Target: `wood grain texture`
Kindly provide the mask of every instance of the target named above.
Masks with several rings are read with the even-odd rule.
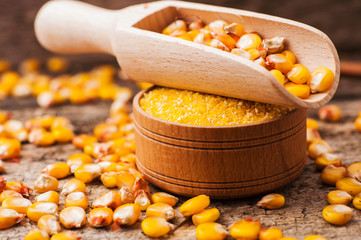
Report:
[[[150,182],[161,188],[174,193],[187,196],[193,196],[201,194],[205,194],[215,198],[238,198],[258,194],[276,189],[292,181],[301,174],[305,165],[306,151],[305,131],[306,127],[306,111],[302,109],[297,109],[277,119],[255,124],[221,127],[211,127],[195,126],[168,122],[151,116],[143,111],[139,105],[139,100],[146,91],[141,91],[133,100],[133,110],[136,129],[136,140],[137,166]]]
[[[338,85],[340,72],[338,55],[333,44],[325,34],[314,28],[294,21],[257,13],[233,9],[200,4],[177,1],[162,1],[132,6],[118,11],[103,10],[83,3],[70,1],[54,1],[48,3],[40,10],[35,23],[36,34],[41,44],[49,50],[60,53],[106,52],[114,55],[127,76],[136,81],[150,82],[158,85],[204,92],[219,95],[288,106],[307,108],[317,108],[327,103],[335,93]],[[287,41],[287,48],[295,53],[300,63],[308,67],[311,71],[320,66],[325,66],[331,69],[335,74],[335,80],[333,86],[327,92],[315,94],[305,100],[301,100],[290,93],[264,68],[253,62],[223,51],[180,39],[158,34],[162,29],[176,18],[181,18],[188,21],[202,19],[206,24],[214,20],[221,19],[230,22],[238,22],[245,26],[247,31],[258,31],[264,39],[282,35]],[[73,9],[70,11],[62,11],[65,9]],[[58,27],[63,30],[58,32]]]

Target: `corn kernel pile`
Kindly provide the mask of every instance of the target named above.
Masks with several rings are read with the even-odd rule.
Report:
[[[282,37],[275,37],[271,39],[262,39],[258,33],[254,31],[246,32],[241,24],[237,23],[228,23],[222,20],[217,20],[212,22],[205,26],[202,21],[195,21],[188,24],[183,20],[176,20],[167,26],[162,32],[164,34],[205,45],[235,54],[241,57],[254,62],[268,69],[273,76],[292,94],[302,99],[308,98],[311,93],[324,92],[331,88],[334,80],[334,73],[329,69],[325,67],[319,67],[310,72],[305,66],[297,62],[295,54],[288,50],[284,50],[285,39]]]
[[[158,118],[168,121],[185,124],[209,126],[227,126],[245,124],[256,123],[277,118],[289,112],[293,108],[279,106],[257,102],[223,97],[219,96],[189,91],[158,87],[144,94],[140,101],[141,108],[147,113]]]

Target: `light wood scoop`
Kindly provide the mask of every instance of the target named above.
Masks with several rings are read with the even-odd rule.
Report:
[[[35,30],[38,40],[46,49],[59,53],[91,53],[100,52],[114,55],[122,69],[128,77],[136,81],[143,81],[175,88],[192,90],[225,96],[282,105],[305,108],[317,108],[327,103],[335,93],[338,85],[340,72],[338,55],[333,44],[325,34],[314,28],[304,24],[281,18],[242,10],[178,1],[161,1],[137,5],[118,10],[107,10],[80,2],[59,0],[46,3],[40,10],[35,21]],[[242,24],[246,31],[258,31],[264,39],[279,36],[285,37],[287,49],[293,51],[297,57],[298,62],[304,65],[311,71],[318,67],[323,66],[327,67],[335,73],[335,80],[331,89],[324,93],[313,94],[310,98],[303,100],[292,95],[264,68],[251,61],[224,51],[181,39],[161,34],[162,29],[177,18],[183,19],[187,21],[200,20],[207,24],[212,21],[221,19],[230,23],[235,22]]]

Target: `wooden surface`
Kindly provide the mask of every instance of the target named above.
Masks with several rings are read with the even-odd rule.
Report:
[[[132,6],[119,11],[109,11],[76,1],[51,1],[41,8],[35,22],[35,31],[40,43],[47,49],[57,53],[90,53],[99,52],[112,53],[125,73],[131,80],[148,82],[163,86],[197,91],[220,95],[287,106],[307,108],[317,108],[328,102],[334,94],[338,85],[340,71],[338,54],[332,42],[324,33],[310,26],[297,22],[272,16],[234,9],[179,1],[161,1]],[[311,71],[321,66],[328,67],[336,75],[333,85],[327,92],[312,94],[306,101],[296,97],[286,90],[266,69],[251,61],[224,51],[181,39],[159,34],[162,29],[178,18],[188,21],[202,20],[206,24],[221,19],[230,23],[234,22],[241,23],[247,31],[258,31],[263,39],[281,36],[285,38],[287,49],[295,53],[298,61]]]
[[[351,240],[358,239],[361,220],[361,214],[359,210],[354,210],[352,220],[345,226],[338,227],[332,226],[324,221],[321,216],[322,209],[326,206],[326,194],[335,188],[321,184],[320,173],[316,170],[313,160],[307,159],[306,169],[302,175],[292,183],[276,191],[284,195],[286,199],[286,204],[284,208],[277,210],[266,210],[258,208],[256,204],[262,196],[235,200],[211,200],[211,206],[219,208],[221,212],[219,222],[228,227],[234,222],[247,216],[252,216],[261,220],[265,226],[276,226],[283,230],[285,236],[292,236],[302,240],[304,236],[311,234],[321,234],[331,239],[343,239]],[[326,139],[345,163],[349,164],[356,161],[361,161],[361,152],[360,147],[361,133],[355,132],[353,122],[361,108],[361,83],[360,79],[341,78],[341,84],[333,103],[339,104],[343,112],[341,123],[326,123],[320,122],[320,130],[322,137]],[[96,123],[103,121],[108,116],[109,103],[101,102],[91,105],[76,106],[72,105],[66,105],[44,110],[37,107],[34,99],[23,99],[17,100],[9,99],[0,103],[0,109],[13,110],[14,118],[24,120],[31,117],[45,113],[63,115],[69,117],[75,125],[77,132],[90,132]],[[22,148],[22,159],[20,163],[6,163],[7,172],[5,176],[12,180],[22,180],[31,187],[43,167],[54,161],[64,161],[70,154],[80,152],[69,144],[64,144],[41,148],[28,144]],[[123,228],[113,233],[110,229],[93,229],[88,226],[76,231],[86,239],[91,240],[100,239],[149,239],[141,233],[139,221],[135,226]],[[179,226],[169,237],[169,239],[178,239],[195,240],[195,228],[190,221],[182,218],[177,211],[177,219],[173,222]],[[0,231],[0,239],[6,240],[21,239],[29,229],[36,226],[27,219],[24,224],[5,230]],[[91,203],[98,196],[107,190],[103,187],[99,187],[100,183],[88,184],[87,194]],[[151,192],[160,191],[151,185]],[[186,198],[181,197],[180,203],[185,202]],[[315,117],[314,110],[308,114]],[[60,207],[63,207],[64,199],[62,199]],[[66,180],[61,180],[60,187]],[[179,203],[175,208],[179,211]]]

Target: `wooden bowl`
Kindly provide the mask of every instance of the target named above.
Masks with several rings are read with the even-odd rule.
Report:
[[[255,124],[216,127],[188,125],[165,121],[147,114],[140,108],[139,101],[145,91],[151,90],[151,88],[137,94],[133,102],[137,164],[138,168],[149,182],[169,192],[186,196],[193,196],[201,194],[205,194],[213,198],[239,198],[268,192],[285,185],[295,179],[302,173],[305,166],[306,154],[306,109],[296,109],[276,119]]]

